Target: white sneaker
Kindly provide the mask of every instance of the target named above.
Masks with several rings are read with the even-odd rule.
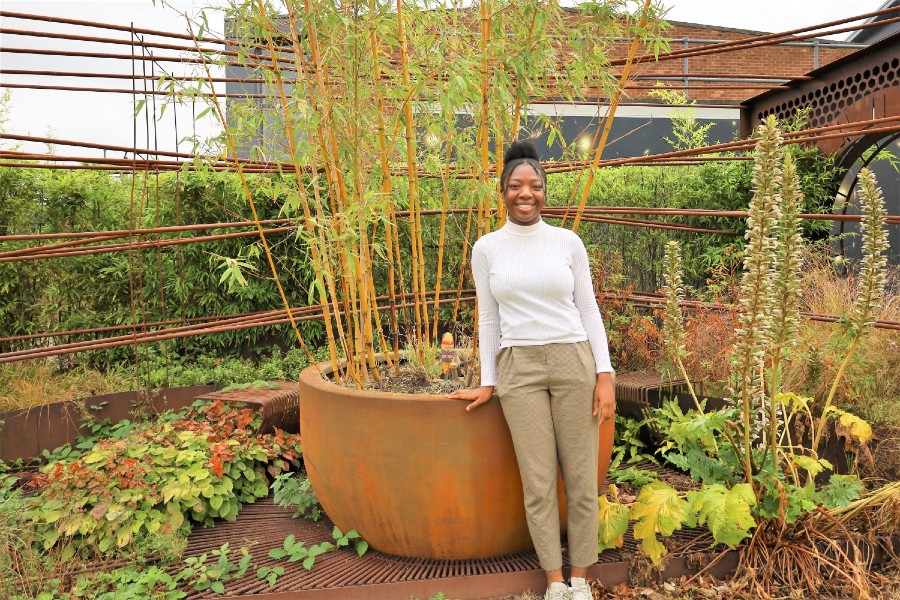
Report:
[[[544,600],[570,600],[570,588],[565,583],[559,582],[552,582],[546,591],[544,596]]]
[[[593,594],[589,585],[584,578],[572,577],[570,579],[569,596],[570,600],[594,600]]]

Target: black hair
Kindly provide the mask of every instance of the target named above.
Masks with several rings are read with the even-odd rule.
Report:
[[[505,192],[508,179],[515,168],[522,164],[528,164],[533,167],[543,182],[546,191],[546,173],[540,162],[539,153],[535,145],[531,140],[526,139],[513,142],[507,149],[504,154],[504,167],[500,177],[500,182],[501,192]]]

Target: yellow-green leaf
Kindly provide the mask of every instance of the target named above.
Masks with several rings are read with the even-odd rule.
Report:
[[[729,489],[720,484],[704,485],[700,491],[688,493],[690,511],[696,513],[699,524],[708,526],[715,540],[733,548],[750,535],[750,531],[757,525],[750,511],[758,503],[751,485],[742,482]]]
[[[598,551],[622,547],[629,520],[629,512],[627,507],[618,503],[610,503],[605,495],[598,498],[599,514]]]
[[[871,438],[873,433],[870,425],[862,419],[848,412],[842,411],[841,412],[836,429],[839,435],[862,444],[866,444]]]
[[[635,521],[634,530],[635,539],[641,541],[645,552],[656,566],[661,558],[667,551],[657,539],[656,535],[670,536],[674,531],[681,528],[688,516],[686,511],[687,502],[680,496],[679,492],[664,482],[658,481],[646,485],[642,488],[631,510],[631,519]]]
[[[811,476],[815,476],[822,472],[826,468],[831,469],[832,467],[831,463],[823,459],[818,460],[812,457],[804,455],[788,454],[789,458],[793,464],[809,472]]]

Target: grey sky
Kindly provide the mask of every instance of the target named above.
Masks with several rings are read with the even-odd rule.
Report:
[[[116,145],[176,149],[175,121],[177,116],[178,137],[189,135],[193,129],[191,107],[168,108],[154,128],[141,117],[135,125],[132,97],[127,94],[120,94],[14,89],[5,130],[13,133]],[[665,0],[669,8],[668,19],[767,32],[781,31],[812,25],[876,10],[883,4],[882,0],[756,0],[749,9],[747,4],[720,0]],[[147,0],[3,0],[3,10],[125,25],[174,32],[185,32],[185,21],[173,10]],[[37,69],[44,70],[131,73],[131,61],[2,53],[2,69]],[[86,51],[128,53],[128,47],[2,34],[0,41],[1,48],[75,48]],[[84,35],[129,39],[129,34],[67,25],[3,18],[3,28],[68,32]],[[1,74],[2,81],[11,83],[29,81],[34,83],[112,88],[132,87],[129,80],[47,77],[35,78]],[[170,0],[170,4],[190,14],[211,2],[205,0]],[[54,153],[61,155],[100,155],[99,151],[57,146]],[[207,135],[215,129],[211,120],[198,125],[198,134]],[[44,146],[22,143],[20,149],[41,152],[47,151]],[[221,28],[221,17],[210,24]],[[188,151],[191,145],[182,144],[179,150]],[[844,39],[846,33],[834,37]]]

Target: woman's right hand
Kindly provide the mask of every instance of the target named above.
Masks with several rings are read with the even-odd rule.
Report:
[[[455,390],[446,396],[448,399],[458,399],[472,401],[466,407],[466,411],[470,411],[487,402],[491,399],[494,391],[494,386],[482,386],[477,388]]]

